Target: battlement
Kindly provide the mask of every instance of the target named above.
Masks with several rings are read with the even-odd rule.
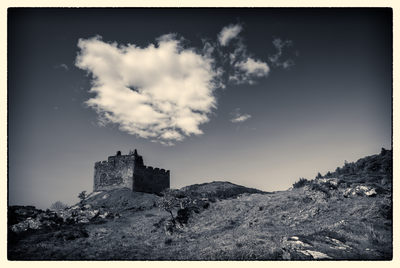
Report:
[[[109,156],[105,161],[99,161],[95,163],[94,186],[94,191],[105,190],[127,187],[134,191],[138,191],[152,193],[158,193],[170,186],[170,171],[161,168],[144,165],[142,156],[138,155],[136,148],[134,151],[130,151],[128,155],[122,155],[121,151],[119,151],[113,156]]]
[[[157,167],[155,168],[151,166],[144,166],[144,167],[147,171],[152,172],[158,174],[165,175],[169,175],[169,172],[171,171],[167,170],[158,168]]]

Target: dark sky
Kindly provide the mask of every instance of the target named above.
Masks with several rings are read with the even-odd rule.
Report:
[[[176,188],[196,183],[223,180],[268,191],[286,189],[300,177],[312,178],[319,172],[324,173],[344,164],[344,160],[354,161],[363,156],[378,153],[382,147],[391,148],[392,62],[392,9],[252,9],[8,9],[8,108],[9,204],[30,204],[43,208],[58,200],[71,204],[76,201],[79,191],[92,189],[94,162],[105,159],[120,149],[125,153],[135,148],[143,155],[145,164],[171,170],[171,187]],[[135,45],[144,48],[164,34],[174,33],[185,39],[184,46],[200,48],[204,38],[216,41],[223,27],[235,24],[242,26],[240,35],[252,57],[262,60],[270,67],[268,75],[257,80],[255,84],[238,84],[226,83],[226,88],[212,91],[217,103],[207,122],[199,126],[203,134],[190,136],[172,146],[167,146],[121,131],[115,123],[99,126],[97,112],[84,103],[95,95],[90,92],[92,76],[74,65],[79,51],[78,40],[101,36],[104,42]],[[268,57],[278,52],[272,42],[278,38],[291,41],[282,55],[295,63],[289,68],[281,68],[268,61]],[[236,124],[231,121],[235,111],[252,117]]]

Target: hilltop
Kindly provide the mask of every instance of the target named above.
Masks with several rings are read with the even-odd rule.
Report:
[[[289,190],[270,193],[222,181],[192,185],[169,191],[163,196],[136,192],[126,189],[92,192],[83,202],[59,212],[41,211],[31,207],[9,207],[9,259],[49,260],[53,259],[128,260],[286,260],[337,259],[387,260],[392,258],[392,151],[383,149],[380,154],[366,157],[327,173],[312,180],[301,179]]]

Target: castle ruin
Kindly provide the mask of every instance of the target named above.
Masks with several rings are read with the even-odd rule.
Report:
[[[157,194],[170,187],[170,171],[149,166],[145,166],[143,163],[143,158],[138,154],[136,148],[133,153],[131,150],[128,155],[122,155],[119,150],[115,156],[109,156],[107,161],[100,161],[95,163],[94,174],[94,191],[108,190],[126,187],[138,192],[155,193]]]

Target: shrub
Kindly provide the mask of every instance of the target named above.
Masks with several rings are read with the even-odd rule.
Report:
[[[163,196],[158,200],[157,205],[160,209],[163,209],[170,214],[171,218],[171,221],[175,227],[175,220],[172,211],[179,203],[178,204],[178,200],[174,195],[173,191],[171,189],[167,189],[162,192],[162,194]]]
[[[342,174],[342,171],[340,167],[337,167],[335,171],[335,175],[338,176]]]
[[[327,178],[331,178],[332,177],[332,173],[329,171],[328,171],[325,176]]]
[[[173,240],[171,238],[167,238],[168,239],[165,239],[164,243],[166,244],[164,245],[168,245],[172,244]]]
[[[57,201],[55,202],[50,206],[50,210],[55,211],[60,211],[68,207],[68,205],[61,202],[61,201]]]
[[[327,198],[331,196],[329,191],[329,187],[328,189],[327,184],[321,184],[313,183],[311,187],[312,190],[321,192],[325,194]]]
[[[190,216],[190,212],[189,208],[183,208],[185,209],[180,209],[177,211],[177,215],[176,219],[181,225],[186,224],[187,224]]]
[[[309,183],[309,181],[308,180],[304,178],[300,178],[298,181],[293,184],[293,188],[299,188],[303,187]]]
[[[80,202],[82,202],[86,199],[87,195],[86,196],[86,191],[81,191],[83,192],[79,193],[78,197],[80,200]]]
[[[372,160],[374,161],[370,161],[370,163],[368,163],[367,168],[366,166],[367,171],[373,173],[378,172],[381,168],[381,164],[376,160]]]

